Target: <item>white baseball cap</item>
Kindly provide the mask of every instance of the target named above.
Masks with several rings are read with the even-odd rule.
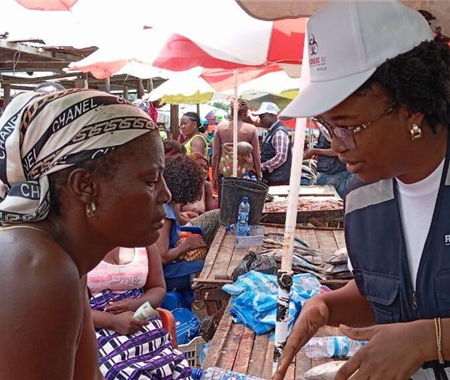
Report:
[[[280,110],[276,104],[269,102],[262,102],[260,108],[256,111],[251,113],[256,116],[258,116],[267,113],[277,115]]]
[[[280,116],[284,118],[315,116],[332,109],[348,97],[370,78],[377,68],[389,59],[409,51],[424,41],[433,39],[433,33],[428,23],[420,13],[394,0],[381,0],[375,1],[354,0],[350,1],[332,1],[316,13],[309,19],[306,32],[308,37],[308,56],[303,60],[309,63],[310,77],[309,81],[299,94],[283,111]]]

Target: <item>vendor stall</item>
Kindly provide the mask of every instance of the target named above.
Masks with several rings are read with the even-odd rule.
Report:
[[[206,311],[208,315],[214,314],[228,300],[230,295],[221,290],[222,286],[233,282],[231,277],[235,269],[250,250],[257,252],[267,250],[268,245],[258,247],[242,248],[235,248],[234,243],[235,235],[222,226],[219,230],[211,246],[205,261],[205,265],[199,277],[194,280],[193,288],[195,292],[196,301],[203,301],[206,306]],[[344,231],[342,229],[330,228],[314,228],[298,227],[296,230],[296,237],[307,244],[311,249],[316,250],[321,253],[321,261],[325,264],[328,259],[339,249],[345,249]],[[342,286],[347,283],[348,279],[331,279],[322,273],[317,272],[318,275],[322,275],[321,283],[333,288]],[[265,226],[265,232],[271,234],[284,234],[284,229],[280,226]],[[273,241],[270,245],[273,249],[274,244]],[[273,237],[269,240],[274,240]]]
[[[233,324],[232,318],[227,309],[209,346],[205,360],[202,364],[203,368],[214,366],[244,374],[258,377],[266,379],[270,379],[272,373],[273,353],[273,347],[274,341],[270,339],[270,334],[257,335],[250,329],[240,324]],[[303,349],[296,356],[290,367],[285,378],[287,380],[301,379],[305,372],[314,367],[332,359],[311,359],[306,356]],[[327,327],[320,330],[315,336],[341,335],[337,328]]]

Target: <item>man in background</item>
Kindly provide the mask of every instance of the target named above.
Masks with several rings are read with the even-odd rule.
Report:
[[[278,120],[278,116],[279,109],[276,104],[269,102],[263,102],[258,110],[252,114],[259,117],[259,122],[258,126],[268,130],[262,143],[261,156],[261,166],[263,178],[267,182],[269,186],[285,185],[289,184],[290,175],[292,160],[292,155],[289,134],[289,129]]]
[[[318,161],[317,168],[318,174],[317,181],[317,185],[323,186],[326,185],[332,185],[336,190],[340,197],[344,200],[348,181],[351,177],[351,175],[346,168],[346,164],[340,161],[335,152],[331,148],[330,144],[321,132],[318,139],[318,143],[312,148],[305,151],[304,155],[304,159],[309,159],[316,156]]]

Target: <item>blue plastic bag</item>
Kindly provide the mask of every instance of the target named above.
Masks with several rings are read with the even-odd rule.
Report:
[[[254,271],[252,271],[238,277],[240,278],[234,283],[225,285],[221,288],[226,292],[234,296],[231,302],[230,312],[234,319],[234,323],[241,323],[250,328],[258,335],[265,334],[269,332],[275,328],[276,320],[278,289],[277,280],[275,275],[269,275]],[[289,325],[292,326],[298,316],[305,301],[313,296],[323,292],[324,288],[320,283],[316,277],[310,274],[298,274],[293,277],[293,284],[291,292],[291,300],[289,310]]]

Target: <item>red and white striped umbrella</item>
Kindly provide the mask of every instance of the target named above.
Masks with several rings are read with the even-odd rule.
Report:
[[[192,28],[179,33],[171,33],[166,30],[157,28],[140,32],[134,35],[130,35],[128,40],[121,45],[116,42],[101,47],[89,57],[70,65],[70,69],[91,72],[96,77],[100,79],[109,77],[122,70],[130,63],[137,63],[151,67],[157,67],[172,71],[184,71],[198,66],[209,69],[231,69],[253,67],[265,67],[276,64],[284,69],[291,77],[299,77],[302,57],[304,34],[306,19],[302,18],[269,22],[254,20],[236,6],[236,10],[252,21],[244,24],[233,33],[224,33],[219,31],[206,34],[201,28],[197,29]]]

